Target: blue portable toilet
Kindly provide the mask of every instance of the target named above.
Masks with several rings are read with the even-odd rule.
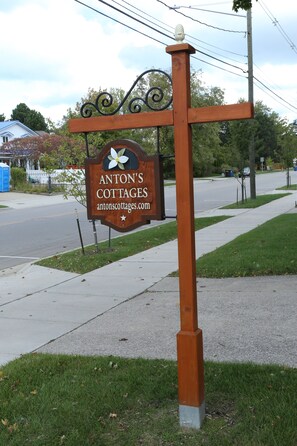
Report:
[[[10,190],[10,168],[7,164],[3,163],[0,163],[0,192],[9,192]]]

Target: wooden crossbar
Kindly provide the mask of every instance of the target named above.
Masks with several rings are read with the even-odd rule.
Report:
[[[79,118],[69,120],[69,129],[71,133],[82,133],[89,132],[123,130],[135,128],[145,128],[161,126],[174,126],[174,115],[172,110],[165,110],[163,111],[147,112],[136,114],[105,116],[100,116],[88,118]],[[188,108],[188,124],[202,123],[206,123],[224,121],[243,119],[250,119],[253,115],[253,104],[247,103],[231,104],[220,106],[213,106],[197,108]]]

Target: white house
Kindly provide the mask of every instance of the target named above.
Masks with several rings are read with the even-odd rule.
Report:
[[[0,122],[0,161],[10,165],[12,156],[6,151],[1,150],[3,144],[17,138],[24,138],[28,137],[39,136],[39,134],[32,130],[22,123],[18,121],[4,121]],[[19,161],[19,165],[24,164],[26,165],[22,166],[28,168],[27,164],[30,160],[24,159]]]

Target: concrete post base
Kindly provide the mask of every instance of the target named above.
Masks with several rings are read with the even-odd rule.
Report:
[[[204,402],[200,405],[202,406],[196,407],[183,405],[179,405],[179,414],[180,426],[183,427],[187,428],[200,429],[202,425],[203,421],[205,417],[205,402]]]

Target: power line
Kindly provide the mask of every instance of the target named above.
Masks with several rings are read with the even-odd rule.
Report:
[[[231,67],[241,71],[244,73],[248,72],[242,68],[228,62],[222,60],[214,56],[212,56],[206,53],[195,48],[197,52],[205,56],[210,57],[210,58],[220,62]]]
[[[174,37],[164,33],[140,20],[113,6],[109,4],[104,0],[96,0],[99,2],[106,5],[130,18],[145,26],[146,26],[156,32],[173,40],[175,40],[175,38]],[[214,60],[241,71],[244,73],[246,72],[242,68],[228,62],[222,60],[214,56],[212,56],[202,51],[195,48],[197,52],[201,54]]]
[[[167,47],[167,44],[126,24],[118,20],[79,0],[74,0],[74,1],[103,16],[122,25],[127,28],[161,44]],[[255,77],[253,78],[262,86],[255,85],[271,97],[271,94],[274,95],[274,99],[278,102],[275,98],[276,97],[292,109],[297,110],[297,107],[291,104],[276,93],[259,79]],[[214,67],[221,70],[246,79],[246,76],[243,75],[222,67],[194,56],[192,58],[206,64]],[[226,62],[201,51],[196,49],[197,52],[213,59],[221,63],[226,64],[233,68],[240,70],[246,75],[247,71],[235,65],[229,64]],[[146,24],[142,22],[135,18],[131,17],[138,22],[152,29],[156,32],[160,33],[171,39],[175,40],[173,36],[169,36]],[[101,0],[100,1],[106,4],[107,3]],[[121,12],[120,10],[117,11]]]
[[[157,19],[131,4],[124,0],[122,0],[122,3],[126,4],[131,7],[145,15],[155,20],[153,21],[143,17],[144,16],[140,14],[136,12],[135,12],[131,9],[124,6],[117,1],[116,0],[112,0],[114,3],[126,9],[136,15],[147,21],[152,24],[156,25],[156,21],[157,22],[162,25],[164,25],[168,28],[171,28],[170,29],[170,33],[173,29],[174,32],[174,28]],[[160,27],[165,30],[166,30],[166,28],[162,26]],[[168,31],[169,30],[167,28],[167,33]]]
[[[239,18],[246,18],[246,16],[232,13],[228,13],[220,11],[209,10],[207,9],[203,9],[199,7],[193,6],[189,5],[191,6],[176,6],[169,8],[175,10],[183,8],[187,9],[196,10],[213,13],[224,15],[233,16]]]
[[[161,28],[165,30],[164,26],[166,27],[170,29],[170,33],[171,31],[174,35],[174,27],[168,25],[156,18],[144,11],[136,7],[130,3],[125,0],[121,0],[122,2],[123,3],[140,12],[141,13],[141,14],[136,13],[131,9],[121,4],[117,1],[115,0],[111,0],[115,3],[140,17],[145,20],[146,20],[155,25],[157,25],[156,22],[162,25],[163,25]],[[235,55],[241,57],[248,57],[245,55],[241,54],[228,50],[219,47],[208,43],[191,35],[187,34],[187,36],[191,39],[195,41],[224,52]],[[146,19],[146,18],[141,15],[142,14],[149,17],[154,20],[154,21]],[[219,54],[209,49],[207,50],[214,53],[215,54]],[[236,60],[229,58],[229,59],[234,61],[237,62]],[[227,55],[221,57],[225,57],[228,59]]]
[[[214,26],[198,20],[175,9],[175,7],[171,7],[161,0],[155,0],[170,9],[183,16],[200,24],[211,28],[226,32],[234,33],[238,33],[246,35],[246,31],[241,31],[226,29]]]
[[[155,32],[156,32],[170,39],[174,40],[176,39],[172,36],[167,34],[151,26],[127,13],[124,11],[109,4],[104,0],[96,0],[99,2],[123,14],[133,20],[147,27]],[[221,63],[241,71],[244,73],[246,72],[244,69],[228,62],[222,60],[217,57],[213,56],[210,55],[205,52],[202,51],[195,48],[197,52],[203,55]]]
[[[161,45],[166,45],[165,43],[146,34],[122,22],[107,15],[91,6],[86,4],[79,0],[73,0],[76,2],[99,14],[112,20],[124,26],[129,29],[134,31],[157,42],[163,44]]]
[[[293,51],[297,54],[297,50],[296,46],[288,35],[283,28],[279,22],[273,15],[269,9],[265,4],[264,2],[259,0],[259,4],[266,14],[270,19],[275,27],[276,27],[285,40],[289,45]]]
[[[236,73],[232,71],[214,64],[197,57],[196,57],[192,55],[192,58],[198,61],[202,62],[206,64],[214,67],[221,70],[234,75],[240,77],[247,79],[247,77],[242,74]],[[246,71],[242,70],[244,74]]]
[[[296,111],[294,109],[289,107],[289,106],[284,105],[281,101],[276,99],[273,95],[268,93],[265,89],[255,83],[254,85],[272,99],[283,107],[284,107],[288,110],[294,112]]]
[[[233,58],[226,56],[223,55],[215,51],[211,50],[207,48],[205,48],[201,45],[198,47],[208,51],[213,54],[223,57],[228,60],[241,64],[242,62],[239,61]],[[198,39],[187,34],[187,36],[191,39],[188,39],[188,41],[190,44],[192,39],[193,40],[196,42],[203,42]],[[247,58],[247,56],[241,55],[239,56]],[[236,55],[240,55],[235,53],[234,53]],[[224,51],[222,48],[221,51]],[[198,48],[197,51],[199,51]]]
[[[260,72],[260,75],[265,81],[267,83],[272,87],[277,90],[282,90],[282,87],[281,87],[273,82],[268,78],[266,74],[258,65],[254,63],[254,67]]]
[[[245,55],[228,50],[224,49],[208,43],[209,42],[206,42],[187,34],[189,37],[196,41],[200,42],[213,48],[215,48],[221,51],[225,52],[242,57],[248,58],[247,57],[247,55]]]
[[[297,107],[296,107],[284,99],[279,95],[276,93],[270,88],[256,77],[254,75],[254,80],[255,80],[260,83],[263,87],[275,96],[281,100],[295,110],[297,110]]]
[[[124,0],[122,0],[123,3],[128,5],[145,15],[155,20],[155,22],[146,18],[142,15],[137,12],[133,11],[132,9],[128,8],[117,1],[116,0],[112,0],[113,2],[114,3],[120,6],[134,14],[139,17],[155,25],[156,26],[156,21],[162,25],[163,25],[167,26],[168,30],[163,26],[161,26],[162,29],[168,32],[172,32],[173,35],[174,33],[174,27],[166,25],[165,23],[157,19],[140,9],[135,7],[129,3]],[[202,42],[198,39],[192,36],[188,35],[191,39]],[[221,55],[213,51],[209,50],[207,50],[214,54],[219,55]],[[232,61],[237,62],[236,60],[229,58],[229,60],[234,60]]]
[[[125,15],[125,16],[137,21],[139,23],[146,26],[154,31],[156,31],[160,34],[168,38],[175,39],[171,36],[169,36],[161,31],[157,30],[151,26],[137,19],[124,11],[117,8],[111,5],[105,1],[103,0],[96,0],[99,2],[111,8],[120,13]]]

